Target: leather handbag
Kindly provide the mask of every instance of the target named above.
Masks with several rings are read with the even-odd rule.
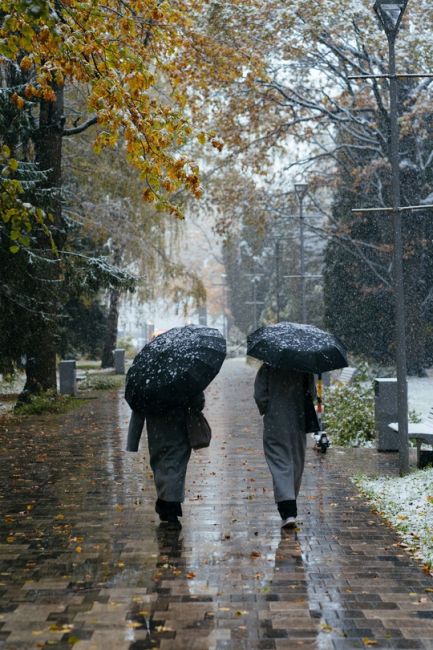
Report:
[[[201,449],[209,446],[211,439],[211,429],[207,420],[201,411],[197,411],[192,409],[188,409],[186,420],[187,432],[190,445],[193,450]]]

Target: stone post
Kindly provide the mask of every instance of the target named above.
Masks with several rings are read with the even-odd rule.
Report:
[[[377,451],[399,451],[399,434],[388,427],[389,423],[398,421],[397,378],[375,378],[374,383],[375,407],[375,425],[377,440]]]
[[[77,391],[76,372],[76,360],[64,360],[59,362],[59,372],[60,394],[71,395],[76,395]]]
[[[123,349],[115,349],[114,352],[114,364],[115,374],[121,374],[119,375],[125,374],[125,350]]]
[[[153,323],[149,322],[146,325],[146,343],[150,342],[153,338],[154,332],[155,327]]]

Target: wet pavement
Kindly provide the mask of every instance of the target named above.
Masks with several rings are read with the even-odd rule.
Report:
[[[124,452],[129,410],[120,393],[112,392],[61,418],[36,418],[0,431],[0,648],[7,650],[41,649],[108,650],[159,648],[163,650],[282,649],[303,648],[348,649],[372,646],[380,648],[433,648],[433,582],[399,545],[399,540],[358,495],[348,477],[360,471],[397,474],[396,454],[379,454],[373,450],[342,450],[332,447],[326,455],[316,454],[310,442],[299,508],[301,523],[297,531],[281,535],[270,478],[261,449],[261,422],[251,396],[255,370],[240,360],[229,360],[207,394],[207,414],[215,435],[210,449],[194,453],[189,466],[182,532],[173,533],[159,526],[154,510],[154,488],[144,443],[137,454]]]

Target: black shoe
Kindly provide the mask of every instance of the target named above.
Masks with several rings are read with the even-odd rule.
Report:
[[[159,515],[160,521],[164,524],[166,528],[170,528],[172,530],[179,530],[182,528],[181,524],[178,519],[179,516],[182,516],[182,511],[180,502],[169,502],[158,498],[155,504],[155,512]]]
[[[172,530],[179,530],[183,527],[182,526],[179,520],[176,516],[170,514],[167,518],[166,523],[166,527]]]
[[[290,516],[285,519],[282,520],[281,525],[281,529],[284,530],[292,530],[296,528],[296,521],[297,523],[296,517],[292,516]]]

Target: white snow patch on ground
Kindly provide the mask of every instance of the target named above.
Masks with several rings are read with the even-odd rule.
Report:
[[[354,479],[359,489],[367,496],[374,507],[397,531],[402,538],[403,544],[413,551],[415,557],[433,569],[433,468],[416,471],[404,477],[391,477],[371,478],[363,476]]]
[[[410,409],[414,409],[421,417],[425,417],[433,406],[433,377],[427,377],[423,378],[415,377],[408,377],[408,400]]]

